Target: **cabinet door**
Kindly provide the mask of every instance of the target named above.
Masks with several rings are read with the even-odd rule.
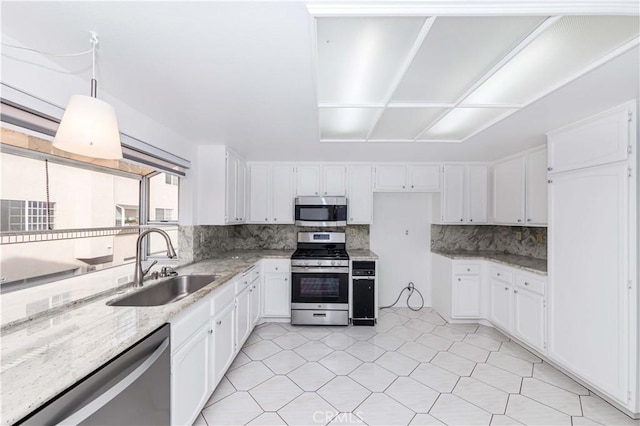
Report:
[[[261,310],[261,299],[260,290],[261,288],[259,279],[258,279],[251,283],[250,294],[251,303],[250,326],[252,327],[256,325],[259,321],[262,315]]]
[[[234,327],[234,317],[235,307],[233,303],[224,310],[214,317],[212,320],[211,328],[213,332],[210,342],[210,350],[213,366],[210,376],[214,382],[211,387],[212,391],[220,381],[235,358],[236,349]]]
[[[322,195],[327,196],[346,196],[346,166],[322,166],[322,182],[323,184]]]
[[[359,165],[355,166],[349,166],[348,171],[348,224],[370,224],[372,221],[373,199],[372,182],[372,168],[368,165]]]
[[[629,127],[634,119],[631,105],[627,105],[599,115],[560,130],[548,134],[549,164],[552,173],[573,170],[628,159],[629,133]]]
[[[546,352],[545,343],[545,316],[544,314],[545,306],[544,298],[540,295],[524,289],[514,288],[514,335],[541,352]]]
[[[480,276],[455,276],[453,283],[452,312],[452,318],[477,318],[481,316]]]
[[[228,153],[226,160],[226,217],[225,219],[226,223],[235,223],[237,218],[237,170],[238,162],[236,158],[232,153]]]
[[[254,223],[265,223],[269,222],[270,192],[269,190],[270,184],[269,174],[270,170],[270,165],[251,165],[249,172],[249,222]]]
[[[409,166],[408,170],[409,182],[408,189],[412,191],[421,192],[435,192],[440,191],[440,166],[434,165],[430,165],[428,166]]]
[[[310,166],[297,166],[296,189],[296,196],[316,196],[321,194],[320,189],[320,166],[312,165]]]
[[[549,325],[548,353],[550,358],[582,377],[615,399],[626,404],[626,393],[629,388],[629,327],[637,320],[629,315],[629,308],[633,292],[628,290],[629,270],[629,240],[631,233],[629,225],[629,180],[626,162],[611,165],[594,167],[556,175],[550,178],[549,257],[548,315]]]
[[[405,191],[407,184],[407,168],[403,165],[386,165],[382,166],[380,165],[375,167],[375,172],[374,191],[385,191],[389,192],[400,191]]]
[[[527,224],[538,224],[542,225],[547,223],[547,189],[548,185],[547,180],[547,149],[543,149],[531,153],[527,155],[526,174],[526,220]]]
[[[523,156],[503,162],[497,163],[494,167],[494,189],[493,193],[494,205],[494,221],[497,223],[522,225],[524,222],[524,206],[525,202],[524,198],[525,184],[525,160]]]
[[[444,165],[442,196],[442,223],[461,223],[464,221],[465,177],[465,166],[461,165]]]
[[[488,166],[480,165],[471,165],[467,167],[466,186],[466,221],[473,223],[488,223]]]
[[[263,315],[266,317],[290,317],[291,291],[289,277],[289,273],[265,273],[264,287],[262,288],[263,300]]]
[[[287,165],[275,165],[272,171],[272,194],[273,212],[272,219],[274,223],[283,224],[294,224],[294,189],[293,185],[294,179],[294,167]]]
[[[237,222],[242,223],[246,221],[246,164],[243,160],[238,160],[236,167],[237,174],[236,195],[236,203],[237,205],[236,210]]]
[[[251,324],[251,304],[249,288],[248,287],[236,296],[236,341],[238,350],[240,349],[249,335],[252,329]]]
[[[512,287],[509,285],[492,278],[489,282],[489,320],[495,324],[510,332],[512,329],[512,309],[513,305],[512,300]]]
[[[185,345],[172,356],[171,374],[172,424],[177,425],[188,425],[192,424],[209,397],[209,377],[208,373],[209,359],[209,325],[205,323],[190,339]]]

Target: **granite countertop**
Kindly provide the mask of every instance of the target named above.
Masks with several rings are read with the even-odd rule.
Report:
[[[348,252],[349,256],[351,260],[375,260],[379,259],[378,255],[372,251],[371,250],[349,249]]]
[[[114,307],[106,305],[107,301],[123,295],[121,294],[92,298],[61,311],[57,310],[16,326],[3,328],[0,350],[1,363],[0,371],[2,411],[0,417],[3,424],[12,424],[40,406],[156,329],[169,321],[182,310],[204,297],[259,260],[266,258],[289,258],[294,250],[243,250],[228,252],[214,258],[177,268],[179,274],[216,274],[220,277],[213,283],[175,303],[154,307]],[[149,281],[145,286],[153,285],[156,281]]]
[[[517,255],[493,251],[470,251],[466,250],[452,251],[445,251],[433,250],[432,253],[453,259],[480,259],[487,260],[503,264],[530,272],[547,276],[547,260],[526,256]]]

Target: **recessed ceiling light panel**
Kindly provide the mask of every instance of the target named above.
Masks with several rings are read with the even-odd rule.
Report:
[[[637,37],[639,32],[639,17],[619,16],[592,16],[584,17],[564,17],[543,33],[465,99],[462,104],[524,104],[529,103],[604,56]]]
[[[426,140],[462,140],[479,130],[483,127],[505,115],[512,113],[516,109],[502,108],[455,108],[448,113],[432,127],[419,137],[417,141]]]
[[[425,20],[423,17],[398,18],[387,17],[383,18],[367,17],[363,18],[317,18],[318,98],[319,103],[360,104],[378,103],[383,102],[397,73],[401,64],[410,50]]]
[[[378,108],[320,108],[320,125],[321,139],[328,140],[364,140],[372,127],[381,110]]]
[[[546,17],[437,17],[435,22],[398,88],[392,97],[392,101],[407,101],[454,102],[477,80],[539,25],[544,21]]]
[[[422,131],[445,112],[446,108],[388,108],[383,113],[370,136],[370,140],[387,140],[391,139],[412,140],[416,138]]]

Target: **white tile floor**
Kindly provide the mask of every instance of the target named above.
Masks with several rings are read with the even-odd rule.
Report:
[[[448,324],[427,307],[416,313],[406,308],[383,310],[376,327],[301,327],[288,324],[263,324],[255,329],[195,423],[199,425],[345,425],[350,424],[383,425],[597,425],[640,425],[572,380],[493,329],[485,326]]]

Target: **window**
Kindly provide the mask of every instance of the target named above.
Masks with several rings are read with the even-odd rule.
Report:
[[[173,217],[174,213],[173,214],[173,209],[165,208],[156,208],[155,211],[155,220],[158,221],[174,221]]]
[[[46,201],[11,200],[4,199],[0,200],[1,208],[0,232],[21,231],[33,231],[50,230],[54,229],[55,217],[55,203],[49,203],[49,209]]]
[[[167,185],[171,185],[178,186],[179,179],[178,176],[173,175],[166,173],[165,174],[165,182]]]

